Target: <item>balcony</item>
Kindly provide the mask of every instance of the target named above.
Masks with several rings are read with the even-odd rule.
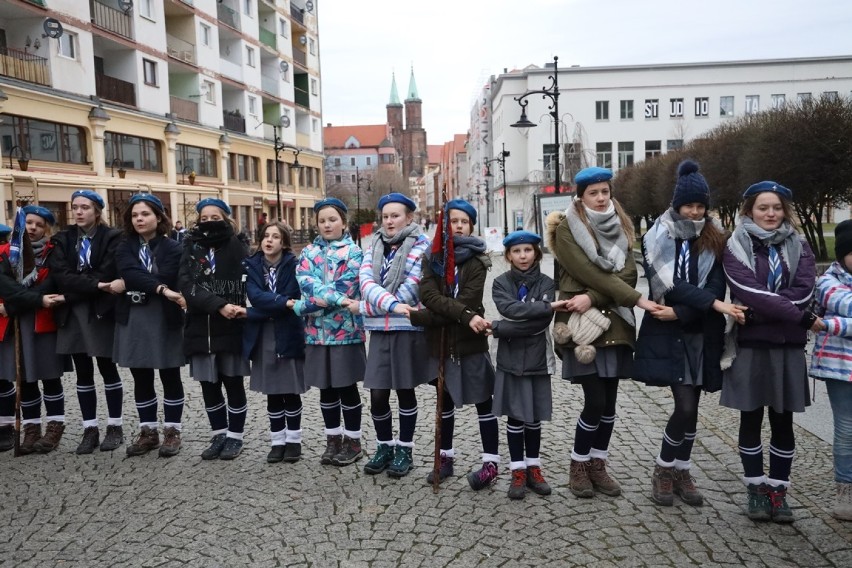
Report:
[[[225,110],[223,113],[224,128],[230,131],[242,133],[246,133],[245,118],[237,111],[229,111]]]
[[[241,65],[222,58],[220,61],[220,73],[238,82],[244,82],[243,75],[243,69]]]
[[[47,59],[26,52],[26,51],[5,47],[0,47],[0,75],[49,86],[51,82],[50,73]]]
[[[275,50],[277,49],[276,34],[273,32],[261,27],[259,30],[259,39],[262,44],[267,46]]]
[[[307,57],[305,52],[299,49],[293,48],[293,59],[295,63],[299,64],[303,67],[307,69],[307,65],[306,61]]]
[[[133,39],[132,26],[132,20],[131,16],[121,11],[106,5],[96,0],[90,0],[91,21],[98,27],[129,39]]]
[[[294,102],[298,105],[310,110],[310,97],[308,91],[294,86]]]
[[[276,96],[280,96],[280,91],[279,87],[280,79],[279,77],[273,76],[261,75],[261,87],[263,91],[272,95]]]
[[[240,13],[220,3],[221,4],[217,4],[217,13],[219,21],[224,24],[240,32]]]
[[[167,34],[167,47],[168,55],[173,58],[181,61],[195,65],[197,61],[196,54],[196,46],[193,44],[169,34]]]
[[[199,122],[198,115],[198,103],[194,101],[184,99],[174,96],[170,96],[170,103],[171,113],[177,117],[183,120],[195,122]]]
[[[125,81],[100,73],[96,73],[96,93],[98,97],[111,101],[120,103],[131,106],[136,106],[135,87],[133,83]]]
[[[297,6],[292,2],[290,4],[290,11],[292,20],[304,26],[304,9]]]

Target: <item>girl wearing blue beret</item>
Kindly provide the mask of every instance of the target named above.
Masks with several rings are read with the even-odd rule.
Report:
[[[360,268],[361,307],[366,329],[370,331],[370,347],[364,385],[370,389],[372,417],[376,433],[377,450],[363,469],[367,474],[378,474],[385,470],[389,476],[397,478],[407,475],[412,467],[413,440],[418,410],[414,388],[435,378],[437,367],[430,361],[425,333],[405,318],[410,309],[421,307],[419,292],[423,255],[428,251],[430,241],[413,218],[415,204],[407,197],[396,192],[383,197],[379,203],[382,223]],[[399,440],[394,440],[390,401],[390,390],[396,390],[399,406]]]
[[[314,208],[319,234],[312,243],[302,250],[296,272],[302,298],[298,300],[290,299],[287,304],[298,314],[306,316],[305,385],[320,388],[320,404],[325,427],[326,447],[320,459],[321,464],[341,466],[350,465],[364,456],[361,444],[362,403],[357,383],[363,379],[366,365],[365,333],[360,310],[359,271],[364,256],[347,231],[346,206],[337,198],[329,198],[317,203]]]
[[[201,384],[203,398],[212,432],[211,445],[200,454],[203,460],[232,460],[239,456],[243,447],[243,435],[247,412],[247,401],[243,376],[249,375],[249,363],[242,355],[243,320],[246,316],[245,278],[242,263],[248,252],[248,244],[236,234],[230,207],[219,199],[209,198],[200,201],[196,206],[198,220],[185,237],[178,275],[178,288],[185,299],[187,307],[184,331],[184,354],[189,358],[191,376]]]
[[[50,227],[54,221],[52,213],[42,207],[28,206],[23,209],[26,216],[26,228],[34,255],[35,264],[20,284],[6,259],[9,255],[9,244],[0,245],[0,299],[0,378],[0,451],[10,450],[14,444],[15,379],[16,375],[12,317],[17,317],[20,323],[22,364],[21,409],[24,438],[19,447],[20,454],[47,453],[57,448],[65,428],[64,394],[61,379],[63,372],[73,370],[70,357],[56,353],[56,326],[52,307],[63,303],[64,297],[55,294],[56,285],[47,265],[47,259],[54,247],[49,243]],[[41,400],[45,405],[47,426],[42,437]],[[39,380],[43,385],[43,397],[39,387]]]
[[[73,193],[71,207],[74,224],[54,236],[51,241],[55,248],[48,260],[51,272],[55,275],[59,291],[64,295],[66,303],[55,310],[58,328],[57,353],[72,355],[77,377],[77,394],[80,405],[84,429],[83,438],[76,451],[79,455],[92,453],[99,444],[102,451],[113,451],[123,442],[122,415],[123,387],[113,358],[114,328],[114,309],[117,296],[125,291],[123,282],[118,276],[115,261],[115,253],[120,237],[120,231],[107,226],[102,216],[104,200],[96,193],[88,189]],[[97,413],[97,400],[94,381],[94,368],[92,357],[94,357],[103,380],[108,413],[106,434],[101,444]]]
[[[511,268],[493,281],[492,294],[497,310],[504,319],[492,321],[492,335],[498,339],[496,374],[494,397],[494,414],[508,416],[507,432],[512,478],[508,494],[509,499],[523,499],[528,488],[539,495],[550,495],[551,489],[542,475],[539,451],[541,443],[541,420],[551,420],[552,408],[552,396],[550,378],[553,371],[548,330],[555,310],[563,309],[568,300],[555,301],[555,282],[540,272],[540,264],[543,254],[539,244],[541,239],[537,234],[517,230],[504,239],[504,256]]]
[[[160,200],[152,194],[137,194],[131,197],[124,213],[124,237],[116,250],[116,263],[127,290],[118,300],[116,308],[115,360],[118,365],[129,368],[134,380],[134,397],[139,417],[140,433],[126,449],[127,456],[139,456],[159,447],[159,455],[164,458],[176,455],[180,451],[184,392],[179,369],[187,362],[183,352],[183,310],[186,305],[182,294],[177,291],[177,279],[182,249],[180,244],[168,237],[171,223]],[[154,385],[154,370],[158,370],[163,389],[163,443],[160,447],[157,413],[158,400]]]
[[[435,236],[440,239],[443,231],[448,231],[455,250],[454,284],[448,295],[444,293],[445,271],[441,258],[432,257],[431,262],[424,263],[420,292],[424,310],[411,309],[409,314],[412,324],[426,327],[432,355],[436,358],[441,356],[441,327],[446,326],[448,353],[445,363],[445,385],[440,445],[441,449],[439,476],[441,480],[453,475],[454,453],[453,441],[455,409],[471,403],[476,406],[483,452],[481,468],[468,474],[467,478],[472,490],[480,490],[492,484],[497,478],[500,458],[498,451],[499,439],[497,418],[492,411],[492,398],[494,390],[494,370],[489,356],[487,336],[491,323],[484,319],[483,293],[488,270],[491,266],[484,241],[471,235],[476,219],[476,210],[469,202],[458,199],[447,202],[444,212],[444,225]],[[432,483],[433,471],[427,478],[428,483]]]

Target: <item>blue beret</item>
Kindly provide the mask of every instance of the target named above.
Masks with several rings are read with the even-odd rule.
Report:
[[[577,173],[574,179],[575,184],[579,186],[587,186],[591,184],[610,180],[613,176],[613,172],[609,169],[598,167],[589,167],[581,170]]]
[[[152,204],[162,212],[166,212],[165,211],[163,204],[159,198],[154,195],[150,193],[138,193],[131,196],[129,200],[129,205],[131,206],[139,202],[147,202]]]
[[[318,213],[322,208],[330,206],[337,208],[345,214],[348,213],[348,209],[346,205],[339,199],[331,197],[319,201],[315,203],[314,208],[314,212]]]
[[[542,240],[540,236],[532,232],[524,230],[517,230],[506,236],[503,240],[503,245],[507,248],[521,244],[527,244],[538,245]]]
[[[378,203],[378,209],[380,212],[387,203],[401,203],[410,211],[416,211],[416,205],[413,200],[402,194],[397,192],[393,192],[381,197]]]
[[[13,228],[9,226],[4,224],[0,224],[0,235],[4,235],[12,232]]]
[[[783,198],[790,201],[794,198],[791,190],[773,181],[762,181],[752,185],[744,192],[743,197],[744,199],[763,192],[771,192],[776,193]]]
[[[222,200],[217,198],[210,197],[200,200],[196,205],[196,210],[199,214],[203,208],[207,206],[215,206],[222,210],[229,216],[233,213],[229,205]]]
[[[470,203],[462,199],[454,199],[447,202],[445,208],[447,212],[451,209],[459,210],[467,214],[470,218],[472,224],[476,224],[477,216],[477,211]]]
[[[98,205],[102,210],[105,205],[103,198],[99,194],[94,191],[90,190],[77,190],[72,195],[72,200],[78,197],[84,197],[92,201]]]
[[[52,226],[56,224],[55,218],[51,211],[44,207],[36,205],[27,205],[22,208],[23,213],[26,215],[33,214],[42,217],[48,224]]]

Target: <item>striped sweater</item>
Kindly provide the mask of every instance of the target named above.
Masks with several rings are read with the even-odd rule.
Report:
[[[372,331],[403,331],[421,330],[422,328],[413,326],[405,316],[391,313],[395,306],[401,302],[417,308],[422,308],[419,295],[419,288],[421,276],[421,265],[424,254],[429,250],[431,240],[424,234],[420,234],[405,261],[404,278],[394,295],[386,289],[374,278],[373,265],[373,249],[384,246],[380,237],[376,236],[369,251],[365,252],[359,275],[362,302],[360,307],[365,329]]]
[[[827,329],[817,335],[811,360],[810,375],[821,379],[852,380],[852,275],[835,261],[818,280],[816,286],[817,300],[825,312],[824,319]]]

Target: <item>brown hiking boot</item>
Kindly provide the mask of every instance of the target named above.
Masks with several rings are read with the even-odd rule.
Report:
[[[127,456],[138,456],[143,455],[152,450],[159,447],[160,443],[158,430],[147,426],[143,426],[138,436],[126,449]]]
[[[673,473],[673,493],[679,497],[686,504],[698,507],[703,505],[703,496],[696,487],[694,478],[690,475],[690,470],[681,470],[675,469]]]
[[[178,454],[181,447],[181,432],[174,427],[165,427],[163,433],[163,443],[159,450],[159,457],[171,457]]]
[[[606,469],[606,460],[599,458],[591,458],[587,467],[588,476],[595,490],[609,496],[619,496],[621,492],[620,484],[609,475]]]
[[[340,452],[342,443],[342,435],[327,435],[327,446],[321,457],[321,465],[331,465],[333,457]]]
[[[594,489],[587,470],[589,463],[577,461],[572,459],[569,474],[569,490],[576,496],[582,498],[590,498],[594,496]]]
[[[60,442],[65,428],[65,423],[60,421],[49,421],[45,429],[45,433],[35,445],[34,448],[37,453],[48,453],[58,448]]]
[[[657,504],[663,506],[672,506],[674,499],[673,487],[675,474],[673,467],[663,467],[656,464],[652,477],[652,494],[651,499]]]
[[[356,439],[344,435],[341,444],[340,451],[332,457],[331,464],[338,466],[343,466],[351,464],[365,456],[360,443],[361,442],[360,438]]]
[[[24,438],[19,447],[19,453],[22,455],[27,455],[35,452],[35,445],[41,438],[41,423],[35,423],[33,424],[24,424]]]

